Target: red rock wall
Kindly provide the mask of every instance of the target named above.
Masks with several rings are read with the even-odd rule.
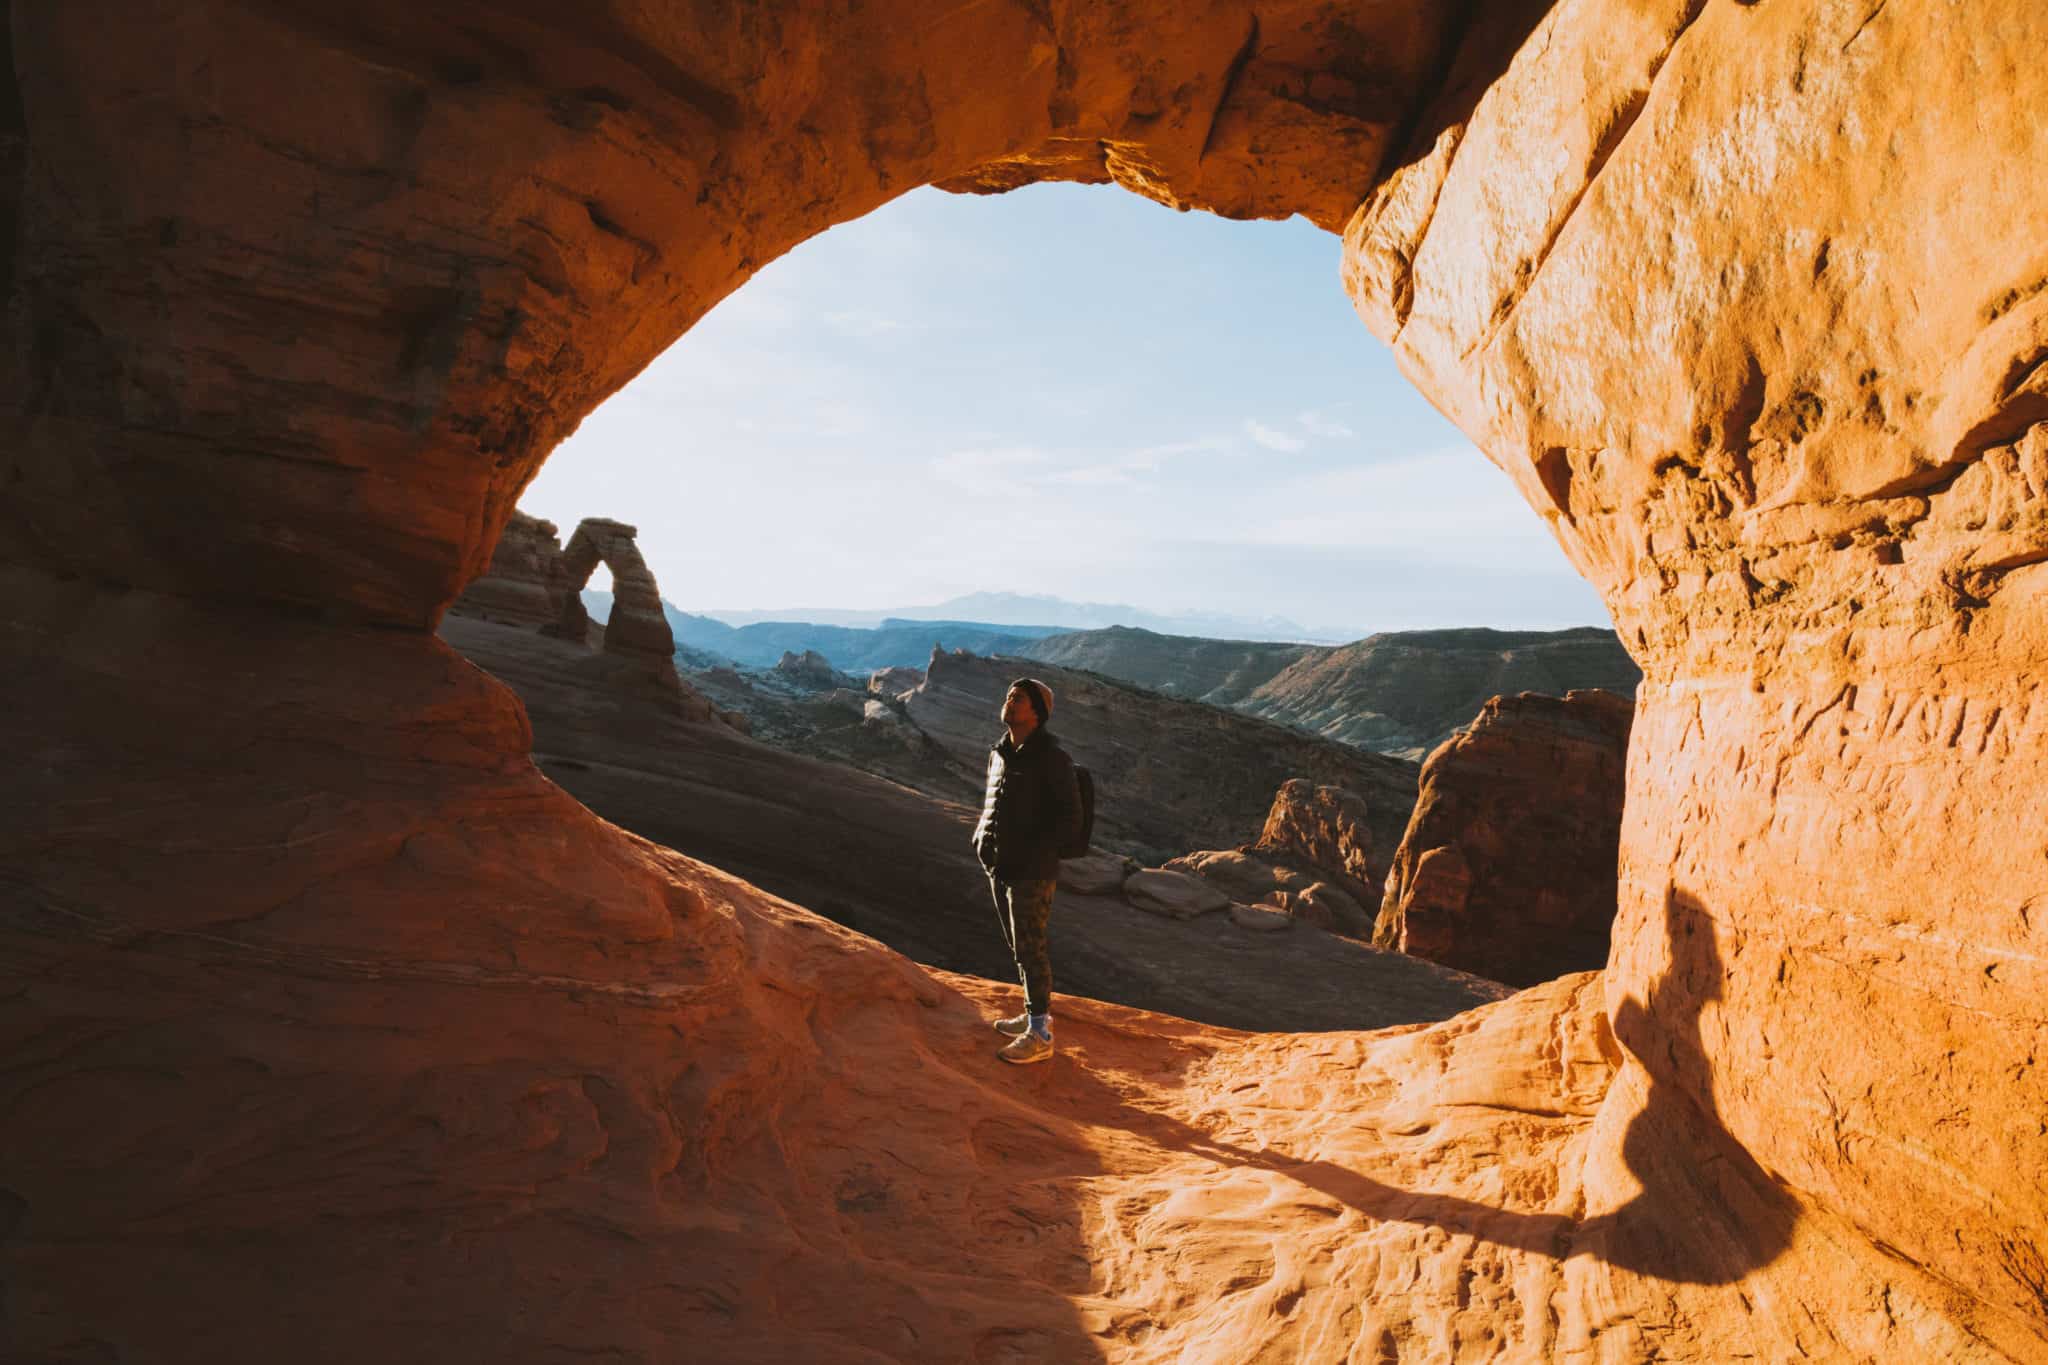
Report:
[[[1606,964],[1616,905],[1617,859],[1632,708],[1625,698],[1592,689],[1557,698],[1531,693],[1491,698],[1466,731],[1441,745],[1423,765],[1420,797],[1388,874],[1373,933],[1374,943],[1522,987]]]
[[[449,610],[455,613],[503,623],[537,627],[554,625],[561,619],[567,587],[561,562],[562,550],[555,524],[514,511],[493,551],[488,568],[470,583]]]
[[[1229,1339],[1285,1356],[1365,1355],[1450,1339],[1543,1357],[2037,1358],[2048,1346],[2048,1152],[2039,1051],[2048,782],[2044,403],[2048,13],[2031,0],[1565,0],[1450,6],[1043,5],[812,7],[15,2],[9,11],[22,140],[0,99],[0,202],[10,245],[0,377],[0,736],[16,763],[4,800],[5,1239],[14,1352],[233,1358],[441,1359],[710,1342],[727,1358],[1120,1354]],[[1108,180],[1190,208],[1344,221],[1346,286],[1418,384],[1508,471],[1604,597],[1643,668],[1606,1005],[1504,1001],[1457,1072],[1404,1090],[1464,1034],[1449,1025],[1371,1049],[1398,1072],[1339,1093],[1300,1044],[1214,1067],[1158,1024],[1116,1024],[1150,1060],[1067,1070],[1019,1107],[932,1049],[970,1009],[927,1004],[900,964],[620,837],[533,775],[517,703],[421,633],[487,560],[520,490],[563,434],[765,260],[921,182],[996,188],[1043,176]],[[897,1183],[869,1135],[913,1125],[922,1179]],[[1415,1167],[1400,1133],[1482,1156]],[[1110,1217],[1047,1206],[1088,1183]],[[1289,1112],[1299,1161],[1262,1156]],[[1188,1282],[1143,1252],[1181,1243]],[[1361,1117],[1333,1133],[1327,1095]]]
[[[2048,728],[2039,683],[2047,592],[2048,247],[2037,186],[2010,173],[2048,158],[2048,83],[2026,55],[2048,43],[2048,12],[2032,4],[1670,3],[1632,6],[1565,0],[1470,112],[1385,183],[1347,229],[1347,279],[1363,316],[1393,343],[1405,370],[1509,472],[1604,598],[1645,672],[1632,745],[1609,1005],[1648,1072],[1715,1113],[1772,1179],[1963,1292],[1980,1331],[2043,1330],[2035,1247],[2048,1245],[2047,1139],[2029,1117],[2048,1108],[2039,1050]]]

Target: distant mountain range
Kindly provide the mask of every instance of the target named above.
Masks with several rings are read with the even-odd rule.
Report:
[[[1024,656],[1088,670],[1178,696],[1230,707],[1363,748],[1417,759],[1469,724],[1491,696],[1528,691],[1560,696],[1573,689],[1600,688],[1632,698],[1641,673],[1612,630],[1585,627],[1554,631],[1508,631],[1478,628],[1383,633],[1336,647],[1184,639],[1129,629],[1060,634],[1023,645]]]
[[[731,611],[710,609],[697,614],[737,627],[760,623],[802,621],[817,624],[874,628],[888,622],[931,621],[980,623],[991,626],[1026,627],[1041,632],[1087,630],[1124,626],[1173,635],[1263,641],[1309,641],[1338,644],[1356,637],[1354,632],[1311,629],[1281,616],[1245,617],[1206,611],[1160,613],[1124,604],[1078,603],[1051,596],[979,591],[932,605],[897,607],[871,611],[818,608]]]
[[[1611,630],[1589,626],[1555,631],[1509,631],[1481,628],[1388,632],[1337,645],[1190,636],[1125,626],[1075,632],[1054,624],[1017,624],[979,619],[883,619],[872,626],[769,620],[737,626],[663,603],[684,667],[704,668],[727,661],[754,668],[772,668],[784,654],[815,651],[844,673],[862,674],[886,667],[924,668],[935,648],[1025,658],[1100,675],[1176,697],[1231,708],[1363,749],[1417,760],[1470,723],[1491,696],[1528,691],[1560,696],[1573,689],[1596,687],[1632,697],[1641,673]],[[610,594],[587,590],[584,597],[594,619],[609,615]],[[984,594],[957,602],[1002,608],[1001,595]],[[1056,599],[1008,597],[1008,604],[1043,605]]]
[[[884,618],[871,626],[784,620],[757,622],[738,626],[704,615],[684,612],[664,600],[663,607],[679,650],[752,667],[773,667],[785,652],[817,651],[843,672],[863,673],[890,666],[924,667],[935,647],[969,650],[977,654],[1020,655],[1026,646],[1043,637],[1064,632],[1058,625],[1015,625],[966,620]],[[608,619],[611,593],[587,589],[582,596],[593,619]]]

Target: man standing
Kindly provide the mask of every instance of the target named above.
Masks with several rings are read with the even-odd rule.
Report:
[[[998,918],[1026,993],[1026,1012],[994,1022],[995,1030],[1013,1039],[998,1054],[1004,1061],[1021,1064],[1049,1059],[1054,1050],[1051,1027],[1051,974],[1046,934],[1057,881],[1060,848],[1078,837],[1082,822],[1081,799],[1073,762],[1046,727],[1054,695],[1043,682],[1024,677],[1010,684],[1000,714],[1007,733],[990,753],[984,808],[974,833],[975,849],[989,877]]]

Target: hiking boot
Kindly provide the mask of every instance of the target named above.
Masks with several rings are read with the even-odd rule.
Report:
[[[1007,1037],[1016,1038],[1030,1031],[1030,1017],[1028,1011],[1012,1017],[999,1019],[992,1022],[992,1026],[998,1033]]]
[[[1055,1053],[1052,1040],[1027,1031],[999,1050],[997,1055],[1007,1063],[1024,1064],[1048,1060]]]

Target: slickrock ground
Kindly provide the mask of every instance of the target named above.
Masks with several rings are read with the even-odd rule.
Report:
[[[1077,763],[1090,767],[1097,785],[1097,844],[1159,862],[1193,847],[1231,847],[1254,840],[1264,825],[1275,789],[1295,775],[1346,788],[1363,799],[1375,838],[1388,850],[1397,844],[1415,800],[1417,768],[1408,762],[1350,748],[1226,710],[1152,694],[1110,680],[1036,661],[979,658],[962,652],[934,651],[923,682],[908,696],[909,714],[917,724],[965,761],[984,754],[1001,732],[996,717],[1007,684],[1019,676],[1039,676],[1057,697],[1050,726]]]
[[[1423,766],[1421,797],[1389,872],[1373,933],[1373,942],[1520,986],[1605,964],[1615,912],[1617,863],[1632,707],[1627,700],[1601,691],[1576,691],[1559,698],[1530,693],[1491,699],[1468,730],[1443,744]]]
[[[123,7],[17,0],[0,31],[0,747],[14,762],[0,795],[0,1245],[13,1359],[432,1360],[694,1353],[725,1359],[2040,1359],[2048,1349],[2048,1083],[2041,1056],[2048,940],[2048,180],[2048,9],[2030,0],[1477,0],[1470,4],[662,5],[191,3]],[[1613,950],[1603,971],[1400,1035],[1236,1038],[1078,1009],[1055,1066],[986,1083],[978,1014],[904,959],[605,826],[533,771],[520,707],[430,637],[560,437],[768,259],[921,183],[994,190],[1045,177],[1114,182],[1172,204],[1342,228],[1344,288],[1416,382],[1508,474],[1605,599],[1643,678],[1631,741]]]
[[[934,799],[895,781],[755,741],[725,725],[698,722],[612,681],[610,658],[535,633],[450,615],[440,634],[466,657],[515,689],[533,728],[535,760],[543,772],[599,815],[648,839],[703,860],[928,964],[1002,981],[1015,980],[968,837],[979,804]],[[1232,1027],[1259,1030],[1361,1028],[1439,1019],[1505,993],[1497,983],[1335,935],[1312,931],[1277,939],[1240,929],[1220,914],[1177,924],[1131,908],[1115,887],[1093,896],[1061,891],[1051,926],[1058,991],[1129,1004]]]

